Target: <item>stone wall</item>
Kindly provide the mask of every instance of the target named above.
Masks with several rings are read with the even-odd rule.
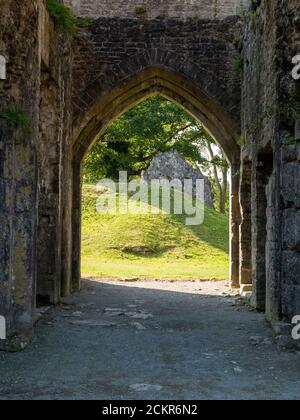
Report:
[[[237,34],[240,30],[240,20],[236,16],[220,21],[208,21],[200,19],[189,19],[185,20],[171,19],[158,19],[140,22],[133,19],[101,18],[94,22],[85,32],[85,37],[79,42],[74,61],[74,77],[76,81],[74,88],[74,105],[75,117],[81,118],[87,110],[91,109],[100,96],[124,80],[138,74],[144,69],[155,66],[165,68],[190,80],[224,109],[239,126],[240,122],[240,74],[233,69],[239,57],[237,47]]]
[[[39,104],[39,142],[37,146],[38,186],[38,220],[37,243],[37,303],[57,303],[64,294],[70,292],[70,278],[71,244],[64,232],[71,224],[72,188],[72,140],[70,136],[71,126],[72,105],[71,100],[72,84],[71,71],[72,61],[71,40],[54,28],[53,22],[43,7],[39,10],[44,10],[42,28],[47,35],[42,43],[42,64],[40,69]]]
[[[298,135],[296,138],[295,127],[299,125],[300,115],[300,81],[293,80],[291,76],[291,62],[293,57],[300,52],[300,5],[298,1],[294,0],[287,5],[281,4],[277,12],[279,23],[278,31],[279,35],[278,55],[281,59],[279,73],[279,100],[281,123],[279,127],[278,166],[280,163],[281,176],[279,182],[281,194],[279,204],[281,212],[275,221],[282,220],[281,237],[281,286],[280,291],[281,315],[289,320],[294,316],[300,314],[300,232],[299,228],[300,204],[300,140]],[[275,297],[278,301],[278,286],[275,290]],[[270,214],[274,214],[274,209],[269,209]]]
[[[46,11],[44,0],[23,0],[22,7],[14,0],[0,0],[1,15],[0,34],[0,51],[7,59],[7,80],[0,80],[0,111],[12,109],[27,116],[30,127],[18,127],[6,119],[0,117],[0,307],[0,314],[6,318],[8,339],[0,342],[0,347],[12,350],[23,348],[31,337],[35,313],[36,291],[43,296],[45,290],[48,298],[53,302],[60,294],[61,273],[60,273],[62,217],[67,210],[64,201],[68,198],[60,186],[64,163],[68,160],[71,166],[71,142],[68,149],[68,130],[71,126],[67,116],[71,113],[71,94],[68,44],[57,35]]]
[[[31,132],[13,127],[6,120],[0,119],[0,267],[0,314],[6,318],[8,333],[11,339],[10,343],[12,347],[25,346],[32,331],[33,308],[32,301],[32,290],[35,286],[35,264],[36,208],[37,181],[35,145],[38,141],[39,69],[40,65],[39,50],[39,32],[38,15],[35,5],[30,1],[24,1],[24,8],[20,8],[16,1],[1,0],[0,50],[8,60],[7,67],[7,80],[0,80],[0,107],[2,111],[9,107],[21,110],[27,113],[30,123]],[[1,341],[0,346],[6,347],[6,343]],[[26,42],[18,42],[21,36]]]
[[[242,118],[245,145],[242,151],[242,160],[251,163],[251,170],[252,255],[253,303],[258,309],[266,310],[268,319],[275,322],[282,318],[291,319],[293,315],[299,314],[300,290],[299,275],[300,271],[299,234],[297,219],[299,215],[299,204],[298,195],[300,179],[299,142],[295,140],[294,130],[299,97],[297,84],[291,76],[292,66],[292,57],[300,52],[299,37],[299,28],[296,23],[299,15],[299,5],[297,1],[281,2],[252,2],[244,32],[244,47],[243,51],[244,71]]]
[[[239,14],[241,1],[237,0],[140,0],[136,1],[128,0],[64,0],[64,3],[72,8],[78,16],[89,17],[96,19],[100,17],[112,17],[153,19],[158,17],[179,18],[192,18],[194,17],[204,19],[224,18],[225,17]]]

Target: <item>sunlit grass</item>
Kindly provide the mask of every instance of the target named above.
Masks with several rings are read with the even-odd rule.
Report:
[[[83,190],[82,262],[82,272],[83,276],[133,277],[163,279],[214,279],[219,280],[228,278],[229,259],[228,254],[228,218],[206,207],[204,224],[190,227],[185,225],[185,216],[163,214],[129,215],[105,215],[96,213],[96,201],[98,196],[95,187],[91,185],[84,185]]]

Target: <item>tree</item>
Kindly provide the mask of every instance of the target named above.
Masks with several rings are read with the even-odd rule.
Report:
[[[200,167],[202,171],[208,174],[215,190],[214,192],[218,203],[218,210],[222,213],[226,213],[228,200],[228,175],[229,165],[223,152],[216,144],[214,140],[200,123],[195,121],[192,127],[185,131],[181,132],[177,139],[176,138],[173,147],[185,157],[186,159]],[[193,153],[189,154],[189,148],[191,144]]]
[[[218,206],[221,212],[225,212],[226,208],[228,166],[221,151],[216,147],[213,139],[200,123],[195,120],[192,116],[173,103],[158,96],[153,96],[135,106],[114,121],[106,131],[97,141],[87,156],[84,163],[84,177],[86,181],[93,182],[106,177],[117,179],[120,170],[127,170],[130,177],[140,176],[141,172],[149,167],[150,162],[158,153],[172,150],[176,150],[195,167],[199,167],[205,172],[211,172],[219,199]]]
[[[226,209],[228,194],[228,174],[229,166],[227,161],[222,150],[220,152],[221,156],[215,154],[213,149],[211,139],[206,139],[207,150],[208,150],[210,157],[210,162],[212,166],[214,175],[214,179],[216,186],[218,190],[219,206],[219,210],[222,214],[226,213]]]

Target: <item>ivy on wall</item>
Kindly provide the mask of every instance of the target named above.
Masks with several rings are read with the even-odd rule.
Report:
[[[10,106],[0,110],[0,119],[4,119],[9,125],[16,128],[20,128],[27,132],[31,131],[30,130],[30,119],[27,113],[26,113],[21,109],[17,107],[13,106]]]
[[[72,37],[76,35],[81,27],[85,27],[90,25],[94,20],[87,18],[80,18],[76,17],[72,10],[68,7],[62,3],[57,0],[46,0],[47,8],[50,15],[53,20],[56,27],[67,35]]]

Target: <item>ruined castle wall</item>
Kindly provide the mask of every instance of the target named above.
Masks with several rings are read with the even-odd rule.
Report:
[[[283,318],[291,319],[293,315],[300,313],[299,301],[300,289],[299,277],[300,263],[299,243],[300,237],[297,221],[299,217],[299,186],[300,180],[299,141],[295,140],[294,130],[296,117],[295,112],[297,105],[296,83],[291,76],[292,66],[292,58],[299,50],[295,35],[297,31],[295,24],[298,2],[276,2],[260,1],[248,13],[247,25],[244,29],[244,71],[242,116],[244,145],[242,153],[242,161],[251,162],[252,176],[252,186],[251,190],[252,200],[251,210],[252,216],[252,250],[253,304],[259,309],[266,310],[268,318],[273,321]]]
[[[299,125],[300,115],[300,81],[291,78],[292,58],[300,53],[300,27],[299,23],[300,5],[298,1],[292,0],[287,5],[281,4],[278,10],[279,25],[277,30],[279,39],[277,47],[281,56],[279,76],[279,98],[280,114],[278,162],[281,166],[280,191],[280,206],[282,222],[281,235],[281,247],[282,251],[281,260],[281,308],[283,316],[288,319],[300,314],[300,231],[299,227],[300,213],[300,139],[296,129]]]
[[[42,302],[57,303],[61,296],[80,288],[80,154],[73,161],[73,142],[77,139],[71,128],[84,130],[88,120],[92,132],[102,118],[93,108],[100,96],[108,93],[122,81],[135,77],[147,68],[156,68],[155,77],[166,68],[178,89],[177,75],[181,76],[188,88],[190,82],[215,101],[213,111],[216,121],[221,108],[231,116],[235,130],[239,127],[240,105],[240,60],[237,49],[241,20],[236,17],[212,21],[206,19],[234,15],[235,2],[148,1],[147,5],[128,2],[73,2],[74,10],[97,19],[72,45],[66,36],[56,30],[46,11],[45,0],[23,0],[22,5],[14,0],[0,0],[1,17],[0,34],[0,54],[7,60],[7,78],[0,78],[0,111],[10,111],[11,116],[24,111],[28,117],[29,127],[20,126],[7,118],[0,117],[0,316],[6,317],[8,340],[0,340],[0,348],[13,350],[23,348],[31,337],[37,293]],[[288,320],[300,313],[300,194],[300,136],[295,137],[295,123],[299,119],[299,84],[291,76],[293,56],[300,53],[299,0],[281,1],[249,1],[251,7],[245,16],[243,35],[241,40],[243,64],[242,109],[242,168],[239,172],[239,160],[234,160],[234,200],[237,196],[237,179],[241,178],[242,235],[240,272],[246,286],[253,280],[253,306],[266,311],[269,321]],[[80,136],[80,151],[87,151],[87,145]],[[235,233],[232,243],[236,250],[239,238]],[[233,224],[236,233],[238,224],[236,217]],[[72,83],[72,77],[76,78],[76,85]],[[217,14],[216,4],[221,5]]]
[[[137,2],[128,0],[64,0],[65,4],[71,7],[78,16],[89,17],[96,19],[100,17],[110,17],[133,18],[140,17],[150,19],[158,17],[181,18],[195,17],[204,19],[221,18],[238,14],[240,11],[240,6],[241,2],[238,0],[138,0]]]
[[[39,142],[37,146],[38,186],[38,221],[37,244],[37,293],[38,303],[57,303],[62,295],[69,291],[68,282],[64,274],[68,272],[67,277],[71,276],[68,269],[71,251],[71,241],[62,242],[65,237],[64,230],[69,226],[71,218],[70,205],[71,201],[71,181],[72,150],[70,137],[71,115],[71,69],[72,55],[70,41],[58,31],[55,31],[53,23],[46,13],[43,28],[47,36],[42,52],[43,58],[40,75],[39,133]]]
[[[66,146],[67,138],[68,116],[65,109],[72,109],[67,94],[70,75],[65,58],[68,54],[66,47],[55,33],[53,24],[49,18],[43,0],[24,0],[21,5],[14,0],[0,0],[1,15],[0,36],[0,52],[7,60],[7,74],[5,80],[0,80],[0,111],[9,111],[14,115],[21,112],[27,115],[28,127],[20,126],[5,118],[0,118],[0,296],[0,315],[5,317],[7,325],[7,340],[0,340],[0,347],[11,350],[24,348],[31,336],[35,311],[36,287],[41,291],[46,274],[53,273],[59,277],[59,256],[55,249],[60,250],[61,225],[57,219],[63,217],[63,201],[67,198],[60,185],[62,172],[65,168],[62,161],[71,158]],[[42,248],[44,253],[53,253],[53,258],[47,256],[43,261]],[[55,219],[53,228],[45,223]]]
[[[0,51],[7,59],[7,80],[0,80],[0,107],[2,111],[13,108],[26,111],[30,120],[30,131],[15,127],[4,119],[0,119],[0,242],[0,314],[6,318],[8,333],[13,340],[14,335],[20,333],[21,347],[26,344],[27,337],[22,335],[30,334],[33,316],[32,293],[35,282],[35,255],[36,201],[37,191],[36,154],[35,146],[38,140],[39,70],[40,66],[39,23],[39,17],[35,5],[30,1],[24,1],[24,7],[20,8],[17,2],[1,0]],[[27,42],[18,42],[21,36]],[[5,342],[1,341],[1,346],[6,346]]]

